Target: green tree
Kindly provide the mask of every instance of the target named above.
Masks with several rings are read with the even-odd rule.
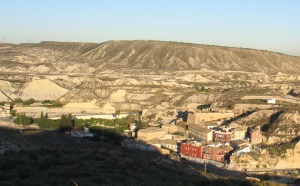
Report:
[[[14,117],[16,116],[17,111],[13,109],[12,111],[11,109],[11,116]]]
[[[115,123],[119,122],[118,121],[118,117],[120,114],[121,113],[120,110],[116,109],[118,110],[116,110],[114,116],[115,114],[115,120],[116,122]]]
[[[71,130],[72,126],[71,119],[72,121],[72,114],[67,114],[69,115],[63,114],[62,113],[61,119],[59,121],[59,130],[63,132],[64,131]]]
[[[117,118],[120,114],[121,113],[120,110],[116,109],[118,110],[115,110],[115,117]]]
[[[23,102],[23,105],[30,105],[36,102],[33,98],[31,98]]]
[[[30,118],[29,117],[24,114],[26,113],[20,113],[22,114],[18,114],[16,120],[15,118],[14,123],[18,124],[19,126],[20,124],[24,126],[25,125],[30,125]]]
[[[38,126],[41,128],[45,128],[46,119],[43,113],[44,112],[41,112],[40,119],[38,121]]]
[[[12,102],[13,104],[18,103],[23,103],[23,100],[20,98],[16,98],[18,99],[14,99]]]
[[[117,133],[117,126],[116,125],[118,121],[118,117],[120,114],[120,110],[116,109],[118,110],[115,110],[115,130]]]
[[[126,118],[126,123],[129,124],[135,122],[135,118],[132,114],[131,111],[128,116]]]
[[[43,99],[42,104],[51,104],[53,102],[50,100],[44,100]]]
[[[138,129],[141,129],[147,126],[147,123],[144,123],[141,119],[141,115],[138,116],[137,125]]]

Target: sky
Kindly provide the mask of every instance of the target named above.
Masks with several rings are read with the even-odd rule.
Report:
[[[0,0],[0,41],[8,43],[37,43],[43,41],[92,42],[98,43],[110,40],[155,40],[183,42],[216,45],[260,49],[284,53],[286,54],[300,56],[300,1],[296,0]]]

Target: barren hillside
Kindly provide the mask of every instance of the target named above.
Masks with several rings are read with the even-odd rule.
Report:
[[[0,44],[0,101],[6,101],[10,98],[21,98],[25,100],[32,98],[42,101],[48,99],[60,101],[64,104],[73,103],[92,103],[96,106],[103,109],[108,103],[113,109],[128,110],[138,110],[147,108],[172,109],[176,107],[193,108],[200,104],[213,103],[218,107],[232,107],[234,103],[240,103],[240,98],[244,96],[285,96],[289,93],[292,97],[299,95],[299,82],[300,58],[272,52],[250,49],[246,49],[183,43],[154,41],[110,41],[101,43],[43,42],[36,44]],[[299,105],[295,105],[291,109],[295,108]]]
[[[208,69],[213,70],[225,70],[255,72],[261,72],[271,74],[275,74],[279,72],[290,74],[298,74],[300,67],[300,58],[272,52],[259,50],[205,45],[170,42],[152,41],[110,41],[99,44],[93,43],[76,43],[54,42],[42,42],[38,44],[0,45],[0,60],[1,66],[0,71],[19,72],[46,73],[59,73],[86,72],[91,73],[99,72],[99,70],[117,68],[158,70],[161,71],[194,70]]]

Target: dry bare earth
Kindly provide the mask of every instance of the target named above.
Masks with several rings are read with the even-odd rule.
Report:
[[[181,43],[153,41],[109,41],[100,44],[90,43],[71,43],[49,42],[42,42],[38,44],[4,45],[0,45],[0,49],[1,71],[19,72],[19,70],[23,72],[42,73],[55,73],[62,72],[66,73],[77,72],[98,72],[104,67],[108,69],[118,68],[127,68],[160,70],[164,71],[185,70],[200,70],[204,68],[212,70],[222,70],[256,72],[270,73],[275,74],[279,72],[290,74],[298,74],[300,67],[300,58],[272,52],[250,49],[237,48]]]
[[[12,98],[20,97],[24,99],[32,98],[40,100],[49,99],[58,99],[64,103],[93,102],[92,107],[102,107],[108,103],[113,107],[124,110],[132,110],[146,108],[183,106],[188,107],[190,103],[201,104],[201,103],[228,100],[226,96],[232,94],[238,85],[243,88],[243,82],[253,83],[255,87],[258,81],[268,83],[281,81],[294,82],[299,79],[298,74],[300,67],[300,58],[272,52],[248,49],[180,43],[153,41],[109,41],[102,43],[76,43],[42,42],[38,44],[22,44],[18,45],[0,44],[0,88]],[[194,88],[198,86],[205,86],[214,87],[214,91],[208,92],[199,92]],[[299,85],[290,86],[280,92],[285,94],[292,89],[299,89]],[[263,89],[269,89],[274,90],[279,88],[275,85],[270,86],[266,85]],[[220,97],[220,91],[231,89],[229,93],[223,92]],[[0,93],[0,97],[3,101],[6,97]]]

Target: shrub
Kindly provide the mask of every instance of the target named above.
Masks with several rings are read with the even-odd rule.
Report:
[[[31,176],[33,172],[31,168],[29,167],[19,167],[17,170],[19,178],[22,179],[26,179],[30,177],[31,177]]]
[[[12,101],[12,105],[14,105],[16,103],[23,103],[23,100],[20,98],[18,98]]]
[[[23,102],[23,105],[30,105],[36,102],[33,98],[31,98]]]
[[[44,100],[43,99],[42,104],[52,104],[52,101],[50,100]]]
[[[15,118],[14,123],[18,124],[18,125],[22,124],[20,125],[30,125],[31,124],[31,120],[30,117],[26,116],[23,112],[23,114],[18,114],[16,120]]]
[[[16,114],[17,112],[17,111],[13,109],[12,111],[11,109],[11,116],[14,117],[18,114]]]

